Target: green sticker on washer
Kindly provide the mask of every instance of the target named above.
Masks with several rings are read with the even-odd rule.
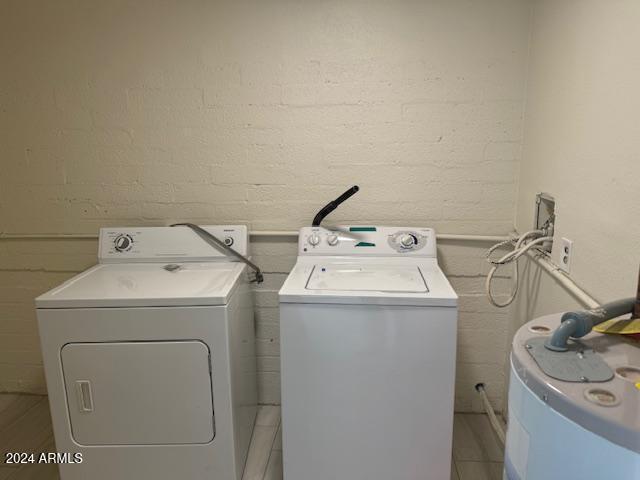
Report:
[[[352,232],[375,232],[377,231],[376,227],[366,227],[364,226],[360,227],[354,226],[356,227],[351,227],[348,229]]]

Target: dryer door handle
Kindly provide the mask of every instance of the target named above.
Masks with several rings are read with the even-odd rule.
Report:
[[[80,412],[84,413],[88,413],[93,412],[94,408],[92,394],[91,382],[87,380],[79,380],[75,382],[76,384],[76,390],[79,408]]]

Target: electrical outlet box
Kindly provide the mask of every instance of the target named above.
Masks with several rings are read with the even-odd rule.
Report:
[[[571,263],[573,246],[573,242],[568,239],[563,237],[560,242],[559,249],[557,256],[558,260],[557,261],[559,268],[566,273],[570,273],[571,267]]]
[[[533,226],[535,230],[545,230],[545,236],[553,236],[555,217],[555,208],[556,206],[554,197],[547,193],[541,193],[536,194],[536,202]],[[551,252],[552,242],[550,241],[542,244],[540,248],[548,252]]]

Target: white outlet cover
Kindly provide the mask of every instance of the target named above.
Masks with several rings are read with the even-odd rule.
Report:
[[[557,253],[557,263],[559,268],[566,273],[570,273],[571,269],[571,263],[573,252],[573,241],[564,237],[563,237],[559,243],[559,250]]]

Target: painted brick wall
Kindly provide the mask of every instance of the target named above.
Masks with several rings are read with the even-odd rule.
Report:
[[[372,1],[119,1],[105,2],[5,0],[0,4],[0,145],[0,231],[91,233],[103,225],[159,225],[182,219],[202,223],[247,223],[251,229],[295,229],[309,222],[318,207],[354,183],[362,191],[329,218],[333,222],[428,225],[447,233],[504,233],[512,229],[520,151],[529,8],[526,0]],[[95,261],[95,241],[0,241],[0,390],[44,390],[31,298]],[[492,343],[502,330],[503,314],[494,315],[481,298],[481,252],[486,245],[443,244],[440,257],[462,298],[459,382],[458,408],[472,408],[467,388],[476,379],[495,378],[496,390],[503,384],[492,366],[503,362]],[[254,252],[269,274],[257,294],[262,402],[278,402],[276,291],[294,260],[294,244],[269,241],[254,244]]]

